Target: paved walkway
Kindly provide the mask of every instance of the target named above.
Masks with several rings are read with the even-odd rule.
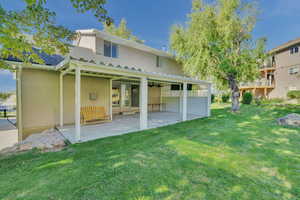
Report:
[[[5,149],[3,148],[9,147],[13,145],[18,142],[18,133],[16,128],[10,123],[5,119],[0,119],[0,150]],[[15,119],[10,120],[13,121],[15,124]]]
[[[81,141],[83,142],[96,139],[113,136],[120,135],[132,132],[139,131],[139,114],[132,115],[125,115],[115,116],[112,122],[105,123],[93,125],[86,125],[81,127]],[[177,123],[181,121],[181,116],[179,113],[163,112],[151,112],[148,116],[148,128],[154,128],[164,126]],[[66,127],[60,128],[60,132],[72,143],[76,143],[75,136],[75,130],[74,126],[64,126]],[[202,117],[201,116],[193,115],[189,114],[188,117],[189,120]]]

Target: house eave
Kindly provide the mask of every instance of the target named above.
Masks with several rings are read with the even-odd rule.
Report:
[[[94,35],[108,41],[112,42],[129,47],[156,55],[172,59],[174,59],[174,56],[164,51],[159,50],[148,46],[143,44],[121,38],[96,29],[87,29],[85,30],[77,30],[76,32],[83,34],[90,35]]]

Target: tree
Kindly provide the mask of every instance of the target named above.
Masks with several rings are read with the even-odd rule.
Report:
[[[137,36],[133,35],[131,30],[127,28],[127,21],[123,18],[120,23],[119,26],[115,26],[115,24],[113,23],[109,24],[105,23],[103,23],[103,27],[104,31],[116,36],[129,40],[131,40],[140,43],[144,43],[144,41],[139,39],[138,38]]]
[[[241,0],[215,0],[211,3],[204,3],[200,0],[194,0],[191,13],[188,16],[188,21],[185,26],[179,25],[174,25],[170,38],[171,48],[174,52],[177,60],[183,63],[184,69],[190,75],[204,79],[211,79],[220,87],[229,87],[231,91],[232,111],[235,112],[239,110],[239,85],[241,82],[254,80],[259,75],[259,68],[266,56],[265,51],[265,44],[266,40],[263,38],[256,40],[253,39],[251,34],[255,26],[257,19],[257,11],[256,4],[252,3],[247,3]]]
[[[39,57],[32,47],[49,54],[53,54],[58,52],[64,55],[69,51],[69,44],[76,36],[74,32],[62,26],[57,25],[55,22],[55,13],[44,7],[47,1],[48,0],[23,0],[25,4],[24,9],[20,11],[10,11],[6,10],[0,5],[0,58],[5,59],[12,56],[24,62],[30,62],[43,63],[43,60],[39,58]],[[106,0],[70,0],[71,3],[77,11],[83,13],[87,11],[91,11],[97,19],[101,22],[105,21],[109,25],[113,20],[107,16],[107,12],[103,6],[106,2]],[[0,60],[0,68],[9,68],[9,65],[2,60]]]

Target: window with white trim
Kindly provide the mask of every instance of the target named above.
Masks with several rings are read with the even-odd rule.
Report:
[[[118,58],[119,56],[119,46],[116,44],[108,41],[104,41],[104,55],[105,57]]]
[[[291,67],[288,69],[288,73],[291,75],[298,74],[299,72],[299,66],[293,66],[295,67]]]

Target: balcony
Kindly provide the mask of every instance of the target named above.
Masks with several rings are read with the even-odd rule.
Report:
[[[241,83],[240,85],[240,89],[244,89],[259,88],[274,88],[275,86],[275,82],[269,79],[263,79],[259,80],[252,82]]]

